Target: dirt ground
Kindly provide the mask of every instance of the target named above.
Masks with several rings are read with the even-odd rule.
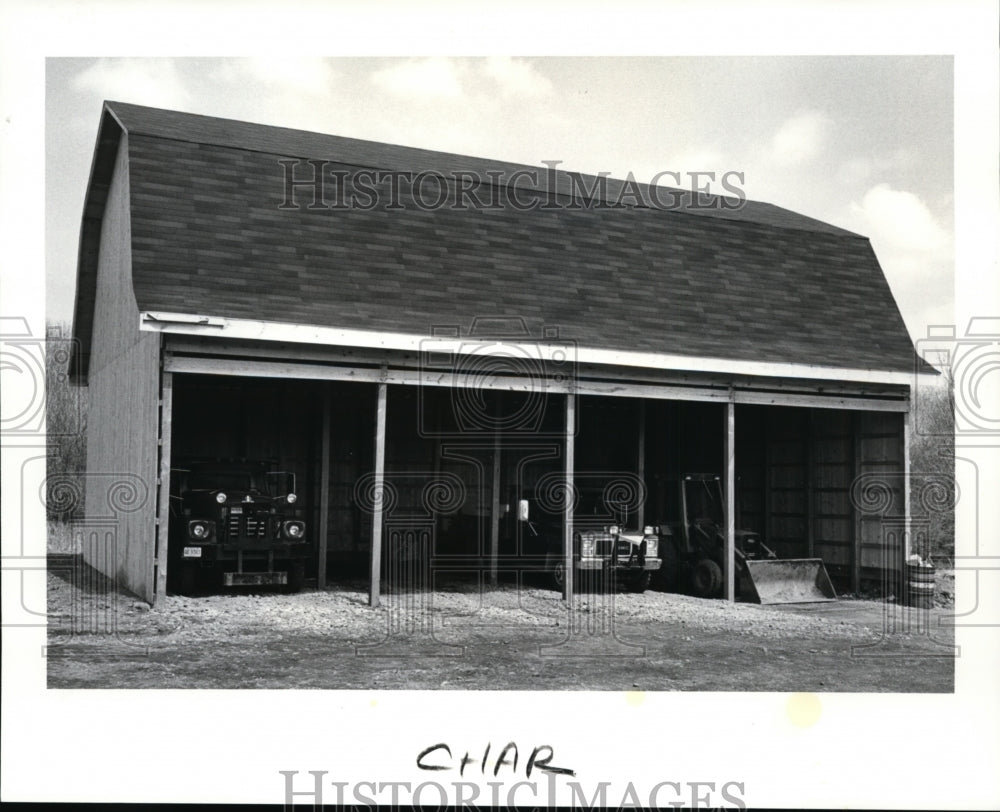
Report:
[[[642,594],[578,595],[568,610],[559,594],[540,584],[504,583],[492,590],[470,580],[443,585],[438,591],[384,596],[381,608],[368,608],[365,585],[359,582],[288,595],[259,592],[190,598],[169,595],[154,608],[113,586],[74,557],[66,557],[48,573],[49,638],[48,681],[49,688],[208,688],[441,689],[542,690],[952,692],[954,688],[953,631],[946,625],[947,608],[912,609],[889,602],[847,599],[831,603],[767,607],[707,600],[652,591]]]

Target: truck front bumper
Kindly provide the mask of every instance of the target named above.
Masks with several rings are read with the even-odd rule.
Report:
[[[660,569],[661,559],[648,557],[640,564],[639,560],[620,559],[613,564],[611,558],[599,557],[588,557],[575,560],[575,568],[579,570],[586,570],[590,571],[615,569],[621,571],[654,571]]]
[[[244,561],[267,561],[270,553],[275,561],[287,561],[307,558],[310,552],[310,542],[281,540],[269,541],[255,541],[250,543],[216,542],[199,543],[188,539],[182,547],[181,559],[199,561],[205,566],[211,566],[217,563],[238,561],[242,552]]]
[[[273,571],[271,572],[224,572],[223,577],[224,586],[248,586],[271,585],[287,585],[288,581],[287,571]]]

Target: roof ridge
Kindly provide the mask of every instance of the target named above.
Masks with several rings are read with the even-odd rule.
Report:
[[[457,153],[453,153],[253,122],[222,118],[106,100],[104,106],[130,134],[267,154],[307,161],[321,159],[307,150],[279,152],[262,144],[235,143],[234,135],[225,136],[217,133],[220,127],[232,126],[280,135],[285,143],[304,138],[335,141],[342,147],[382,152],[388,149],[398,153],[406,153],[429,163],[442,162],[439,168],[451,173],[450,181],[457,183],[459,172],[479,169],[477,183],[496,188],[517,188],[559,199],[580,200],[583,208],[605,208],[600,203],[615,207],[664,210],[687,215],[753,223],[770,227],[869,239],[864,236],[772,203],[641,182],[632,177],[616,178],[607,173],[595,175],[576,170],[559,169],[544,161],[542,167]],[[141,117],[143,113],[180,119],[196,119],[218,134],[192,137],[191,132],[165,132],[163,127]],[[411,171],[395,161],[359,163],[357,156],[331,157],[326,161],[331,164],[394,172]],[[643,204],[654,199],[657,205],[628,205],[620,202],[627,197],[636,198],[631,187],[638,187]],[[540,189],[521,181],[528,172],[536,179],[541,175],[548,185]],[[498,170],[507,175],[506,182],[489,176]],[[661,206],[661,196],[672,197],[671,204]],[[129,116],[129,112],[141,114],[138,120]],[[725,201],[736,201],[738,206],[724,205]]]

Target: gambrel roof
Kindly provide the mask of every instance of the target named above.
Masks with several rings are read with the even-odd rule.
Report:
[[[138,310],[427,336],[438,325],[468,325],[475,317],[519,317],[536,336],[546,327],[557,327],[560,338],[586,347],[690,357],[899,372],[923,371],[869,239],[766,203],[749,202],[735,210],[717,208],[720,199],[684,195],[677,206],[572,206],[571,176],[558,172],[548,194],[531,191],[524,169],[545,181],[545,167],[523,167],[480,159],[110,102],[104,108],[85,209],[74,330],[84,346],[83,374],[92,329],[100,219],[118,143],[127,136],[133,287]],[[518,201],[538,197],[538,206],[525,212],[507,204],[486,209],[420,206],[403,183],[398,205],[312,207],[309,188],[295,188],[296,207],[285,206],[287,159],[302,159],[291,170],[300,181],[314,170],[305,160],[324,161],[326,170],[434,171],[450,179],[463,172],[517,187]],[[622,182],[611,182],[605,200],[616,200],[623,190]],[[335,201],[335,184],[326,193]]]

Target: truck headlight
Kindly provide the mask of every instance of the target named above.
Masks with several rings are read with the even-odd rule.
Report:
[[[188,523],[188,535],[192,538],[202,540],[209,538],[211,534],[213,526],[211,522],[200,520],[195,520]]]
[[[646,557],[658,558],[658,543],[659,539],[654,535],[649,535],[645,537],[646,549]]]
[[[284,536],[291,539],[301,539],[304,535],[305,527],[303,522],[299,521],[285,521],[282,525],[282,531]]]
[[[217,503],[222,504],[227,501],[227,496],[224,492],[220,492],[215,496]]]
[[[608,528],[608,533],[613,536],[619,535],[620,530],[617,525],[613,525]]]
[[[287,502],[290,504],[294,504],[297,500],[297,495],[293,493],[289,493],[287,496]]]
[[[590,557],[594,557],[596,550],[596,538],[592,535],[588,534],[581,537],[580,555],[585,558]]]

